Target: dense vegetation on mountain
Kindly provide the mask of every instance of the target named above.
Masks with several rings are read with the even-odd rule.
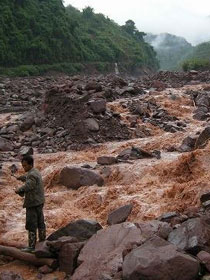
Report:
[[[195,47],[194,47],[193,51],[183,63],[182,66],[183,70],[185,70],[185,71],[194,69],[195,70],[209,70],[210,68],[210,42],[206,42],[200,44]]]
[[[69,70],[69,72],[80,71],[87,64],[96,63],[99,70],[106,70],[106,66],[117,62],[130,71],[134,70],[138,68],[147,67],[157,69],[158,65],[155,52],[151,46],[143,41],[143,37],[144,33],[137,30],[133,21],[129,20],[122,27],[117,24],[102,14],[95,14],[92,8],[88,7],[81,12],[72,6],[64,7],[61,0],[5,0],[1,3],[0,12],[0,72],[5,72],[5,68],[18,67],[18,71],[20,70],[26,74],[32,74],[49,69],[54,70]]]
[[[180,68],[181,68],[181,62],[191,53],[193,48],[191,44],[187,42],[184,38],[180,37],[171,34],[165,33],[163,33],[158,35],[148,34],[148,35],[144,37],[146,42],[150,43],[154,48],[157,53],[157,57],[160,63],[160,69],[165,70],[176,70]]]

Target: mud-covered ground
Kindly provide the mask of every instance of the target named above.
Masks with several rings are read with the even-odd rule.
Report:
[[[199,206],[199,196],[202,191],[210,188],[210,175],[209,171],[210,155],[210,143],[204,149],[198,149],[188,153],[179,153],[177,149],[185,137],[202,131],[208,124],[208,119],[200,121],[193,118],[193,113],[195,109],[195,105],[190,95],[185,93],[190,90],[199,91],[207,86],[201,82],[196,85],[188,85],[178,88],[167,88],[163,90],[148,89],[140,100],[151,101],[171,115],[187,125],[180,130],[171,132],[149,120],[145,122],[144,118],[138,117],[135,128],[140,126],[149,131],[149,135],[142,138],[135,137],[135,132],[129,140],[98,143],[78,151],[71,150],[41,154],[35,148],[35,165],[41,172],[44,179],[46,196],[45,213],[48,234],[72,221],[83,218],[97,220],[102,226],[106,227],[107,216],[112,210],[129,203],[133,203],[133,209],[127,221],[137,221],[153,219],[164,213],[172,211],[186,212]],[[1,172],[0,183],[0,244],[20,247],[27,244],[27,235],[24,227],[25,211],[22,207],[22,199],[14,193],[14,188],[22,184],[11,176],[9,168],[13,162],[19,167],[18,174],[22,174],[23,171],[17,157],[12,160],[10,155],[10,161],[4,160]],[[80,166],[87,164],[96,168],[105,179],[105,185],[101,187],[95,186],[81,187],[77,190],[72,190],[58,184],[58,176],[61,169],[67,165],[76,165]],[[139,147],[148,151],[159,150],[162,158],[142,159],[132,160],[111,165],[105,171],[105,167],[97,165],[97,157],[104,155],[116,156],[124,149],[133,146]],[[124,105],[131,101],[133,97],[123,97],[107,102],[107,107],[121,116],[121,121],[131,129],[131,119],[133,115],[129,107]],[[37,279],[37,269],[18,261],[9,262],[3,258],[0,264],[0,272],[8,270],[18,272],[27,280]],[[2,126],[10,121],[14,121],[16,117],[15,113],[1,113],[0,122]],[[42,279],[64,279],[64,274],[57,271],[42,277]]]

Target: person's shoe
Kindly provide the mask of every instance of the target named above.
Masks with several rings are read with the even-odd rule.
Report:
[[[21,251],[27,253],[34,253],[35,252],[35,248],[31,247],[25,247],[27,248],[22,248]]]
[[[45,241],[46,237],[46,229],[44,228],[45,229],[40,229],[39,227],[38,231],[39,237],[39,242]]]

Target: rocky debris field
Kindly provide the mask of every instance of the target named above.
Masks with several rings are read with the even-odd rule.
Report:
[[[210,155],[210,117],[210,73],[192,71],[188,73],[168,72],[160,72],[152,76],[145,76],[137,79],[114,76],[100,76],[96,77],[76,76],[72,77],[64,76],[0,80],[0,254],[0,279],[34,279],[109,280],[162,279],[207,280],[210,276],[210,245],[209,235],[210,175],[209,171]],[[47,241],[37,244],[35,255],[29,264],[18,258],[18,252],[14,258],[14,247],[19,248],[26,245],[27,235],[24,227],[25,211],[22,207],[22,199],[14,193],[14,188],[20,184],[14,176],[23,174],[19,159],[22,154],[34,154],[36,167],[41,171],[44,180],[46,197],[45,214],[47,225]],[[34,261],[41,264],[38,268],[34,266]],[[9,251],[12,255],[5,255]]]
[[[38,152],[45,153],[70,150],[74,149],[79,150],[88,146],[109,141],[118,141],[132,139],[138,137],[142,138],[150,135],[151,131],[143,125],[147,123],[169,132],[183,131],[188,124],[171,113],[157,103],[152,93],[169,88],[176,82],[176,88],[199,80],[204,81],[209,81],[209,73],[192,73],[182,74],[167,72],[161,72],[152,77],[146,77],[139,79],[124,79],[117,76],[95,77],[90,78],[77,76],[71,77],[57,77],[14,79],[1,79],[0,88],[0,111],[1,115],[0,130],[0,151],[5,152],[1,159],[17,156],[21,146],[29,146],[36,148]],[[185,92],[190,96],[196,107],[194,114],[195,118],[203,120],[208,118],[209,102],[208,87],[200,92]],[[169,90],[171,100],[176,98]]]

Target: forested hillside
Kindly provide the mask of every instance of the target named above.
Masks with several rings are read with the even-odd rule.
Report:
[[[64,66],[69,63],[77,65],[78,69],[82,68],[81,64],[97,62],[102,71],[105,64],[117,62],[122,64],[130,71],[137,69],[135,68],[149,67],[157,70],[158,64],[155,53],[152,47],[143,40],[143,33],[136,29],[135,24],[132,20],[128,20],[124,26],[120,26],[110,19],[101,14],[95,14],[92,8],[88,7],[81,12],[71,6],[65,8],[60,0],[4,0],[0,8],[0,62],[1,70],[6,68],[17,67],[21,65],[35,65],[39,69],[44,65],[48,65],[61,64],[59,70]]]
[[[160,63],[160,69],[165,70],[177,70],[181,68],[181,62],[191,53],[193,48],[191,44],[187,42],[184,38],[170,34],[166,33],[162,33],[158,35],[150,34],[149,33],[146,37],[145,35],[145,40],[152,45],[157,53],[157,57]]]
[[[210,68],[210,42],[204,42],[194,47],[193,51],[187,58],[183,63],[183,70],[185,70],[185,71],[194,69],[195,70],[209,70]]]

